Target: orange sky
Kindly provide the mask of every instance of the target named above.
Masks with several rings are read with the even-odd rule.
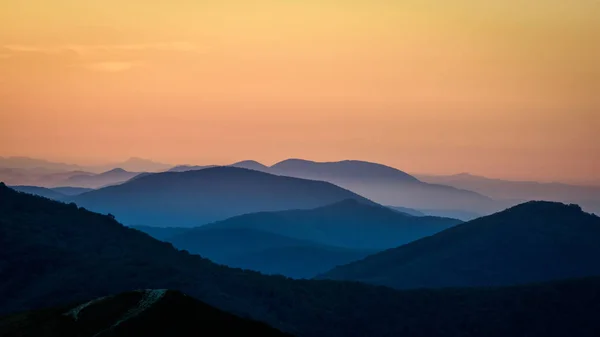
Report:
[[[87,1],[75,0],[0,0],[0,156],[22,155],[84,164],[120,160],[135,155],[169,163],[220,164],[252,158],[269,164],[292,156],[316,160],[361,159],[385,163],[410,172],[453,173],[466,171],[496,177],[587,181],[599,178],[600,162],[600,2],[592,0],[510,0],[494,3],[475,0],[272,1],[122,0]]]

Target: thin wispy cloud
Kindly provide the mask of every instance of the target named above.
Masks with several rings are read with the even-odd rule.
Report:
[[[169,42],[138,44],[112,44],[92,45],[76,44],[54,45],[40,45],[10,44],[1,46],[10,52],[19,53],[29,53],[58,54],[72,52],[82,56],[86,55],[119,51],[138,51],[153,50],[179,52],[206,53],[206,48],[198,46],[192,43],[183,41]]]

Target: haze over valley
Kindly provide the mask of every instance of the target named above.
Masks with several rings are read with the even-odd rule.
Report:
[[[367,1],[177,0],[140,1],[0,0],[0,295],[0,337],[181,337],[206,336],[377,337],[600,337],[600,64],[600,2],[552,0]]]

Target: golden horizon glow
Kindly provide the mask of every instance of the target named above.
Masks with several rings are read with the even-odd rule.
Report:
[[[341,1],[288,0],[228,1],[157,0],[143,1],[8,0],[0,3],[0,156],[20,155],[80,163],[119,160],[133,156],[177,164],[224,164],[247,158],[269,163],[292,157],[323,161],[358,159],[384,163],[409,172],[444,173],[470,172],[487,176],[547,180],[596,180],[600,169],[600,49],[600,2],[589,0],[511,0],[491,3],[473,0]]]

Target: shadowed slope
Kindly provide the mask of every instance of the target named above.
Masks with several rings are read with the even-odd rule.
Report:
[[[462,222],[454,219],[430,217],[416,217],[394,211],[379,205],[369,205],[353,199],[348,199],[340,202],[310,210],[294,210],[275,212],[263,212],[243,215],[215,223],[206,225],[195,230],[199,235],[204,230],[216,228],[248,228],[275,233],[299,239],[313,241],[321,244],[356,249],[378,250],[394,247],[433,234]]]
[[[327,273],[322,277],[340,280],[351,280],[384,285],[399,288],[506,285],[594,275],[600,275],[600,218],[583,212],[577,205],[567,205],[549,202],[528,202],[498,213],[471,221],[415,242],[379,253],[348,265],[339,267]]]
[[[309,210],[295,210],[275,212],[262,212],[243,215],[189,230],[180,234],[163,239],[172,243],[178,248],[202,255],[218,263],[255,270],[271,274],[279,274],[296,278],[311,278],[334,267],[355,261],[375,252],[400,245],[435,233],[460,223],[460,220],[431,217],[416,217],[394,211],[382,206],[365,204],[353,199],[348,199],[337,203]]]
[[[307,240],[303,240],[250,228],[208,228],[204,229],[202,227],[195,229],[190,229],[172,237],[163,238],[164,240],[171,243],[176,247],[207,258],[217,263],[224,264],[229,266],[253,270],[268,274],[278,274],[296,278],[311,278],[336,266],[358,260],[377,251],[344,248],[329,246]]]

